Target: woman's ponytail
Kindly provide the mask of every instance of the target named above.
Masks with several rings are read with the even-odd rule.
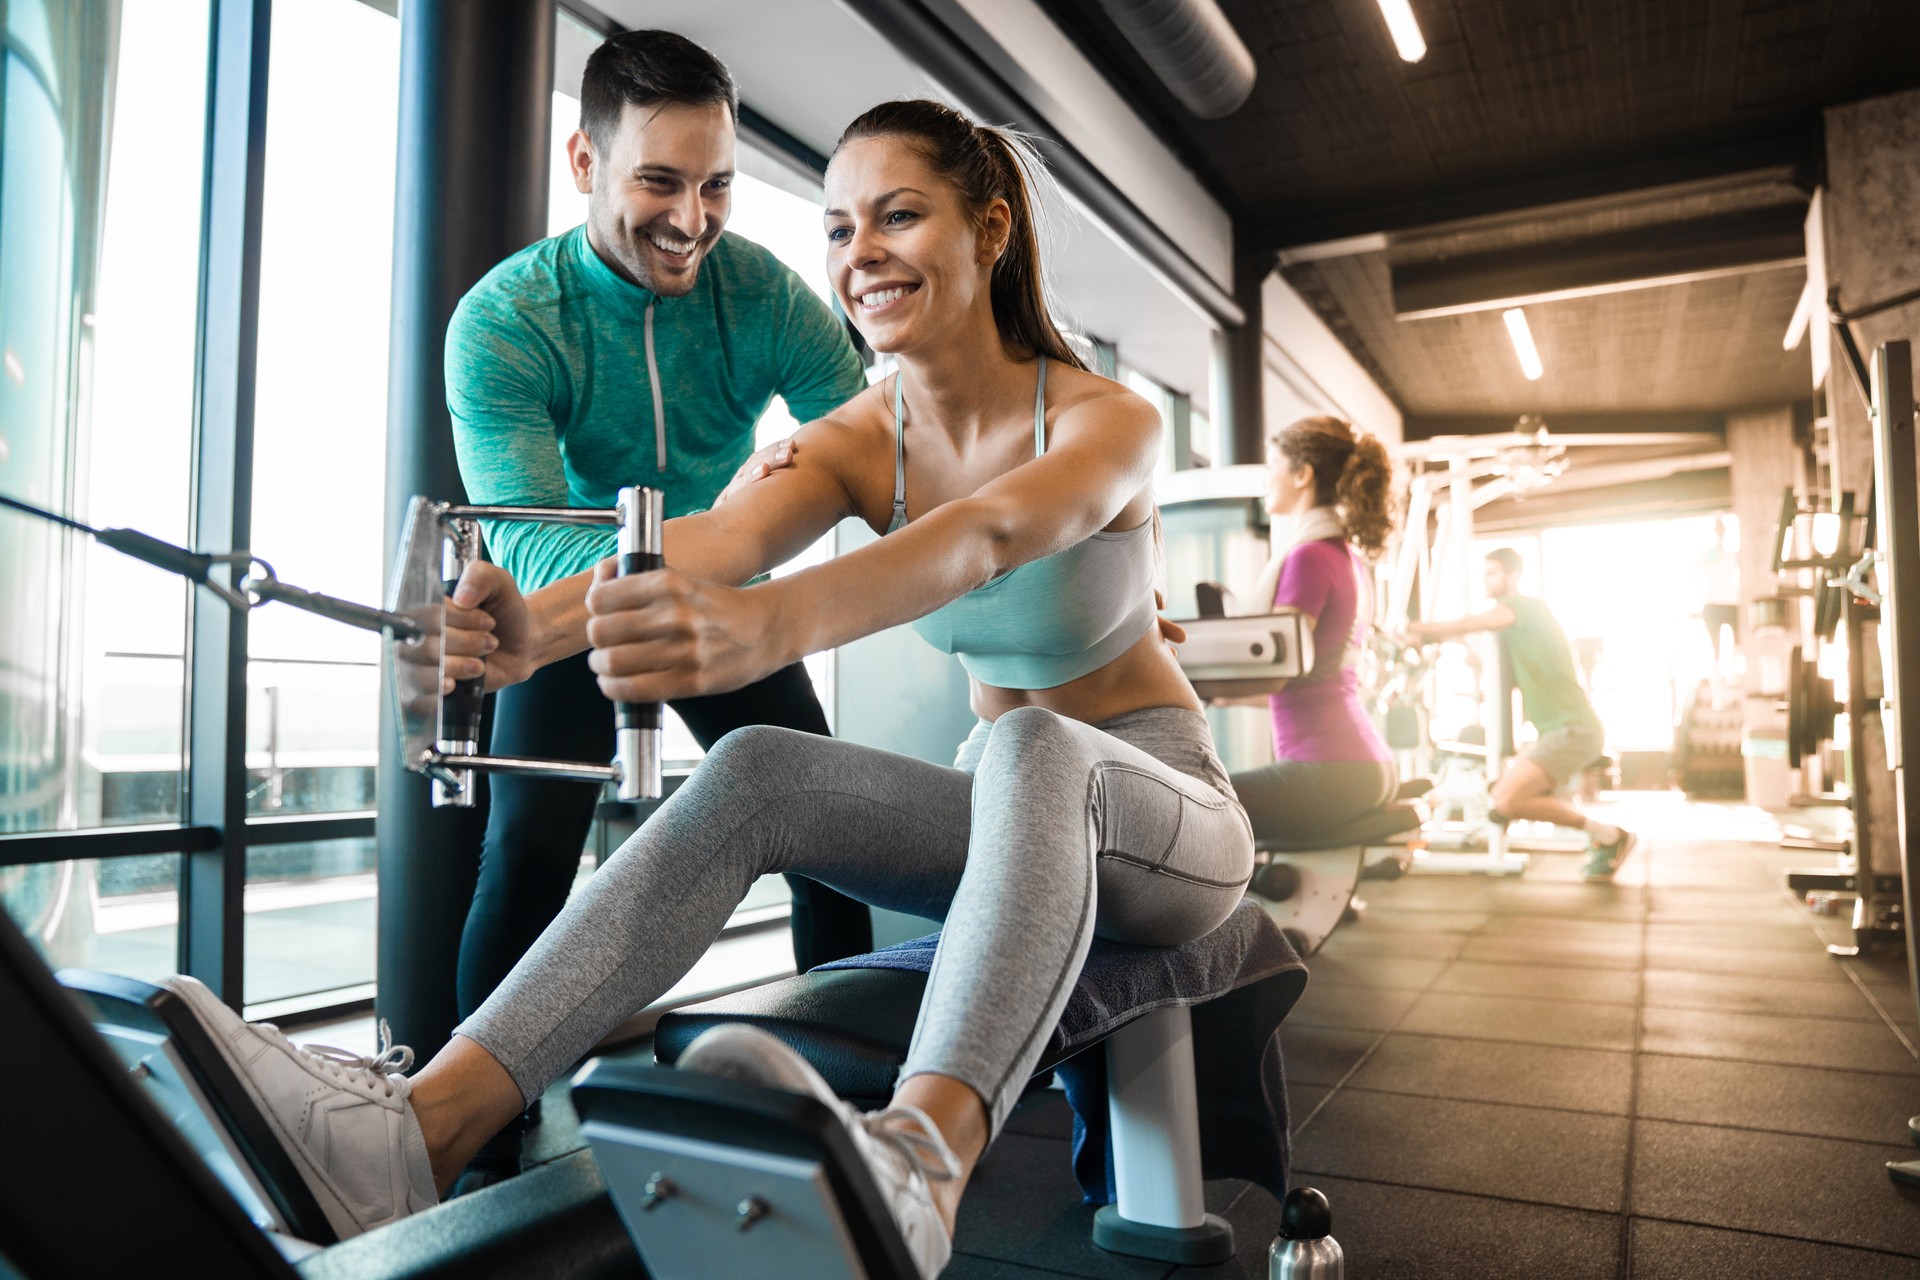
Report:
[[[1340,516],[1344,536],[1369,559],[1381,554],[1394,527],[1394,483],[1392,463],[1384,444],[1375,436],[1355,429],[1350,423],[1332,416],[1314,416],[1291,423],[1272,438],[1271,443],[1294,468],[1309,464],[1315,473],[1315,504],[1334,509]]]
[[[1346,537],[1369,559],[1377,558],[1383,551],[1394,527],[1392,465],[1385,446],[1372,434],[1356,432],[1353,450],[1340,474],[1336,487],[1337,505]]]

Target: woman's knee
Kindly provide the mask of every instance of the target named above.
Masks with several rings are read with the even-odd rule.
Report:
[[[813,735],[774,726],[754,725],[735,729],[722,736],[706,753],[687,785],[705,784],[723,786],[738,799],[742,789],[769,788],[790,771],[806,749],[806,744],[816,744],[824,740]]]
[[[1070,749],[1078,739],[1079,723],[1045,708],[1026,706],[1006,711],[993,722],[981,759],[980,769],[984,771],[992,765],[1044,756],[1055,756]]]

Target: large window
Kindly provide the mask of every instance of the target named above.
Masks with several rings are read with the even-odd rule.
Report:
[[[291,0],[213,5],[210,0],[12,0],[0,7],[6,35],[0,122],[0,494],[89,522],[217,551],[225,511],[284,581],[349,599],[380,598],[400,23],[380,0]],[[245,741],[224,737],[228,670],[216,642],[225,607],[172,577],[21,512],[0,509],[0,904],[56,965],[84,965],[151,977],[188,965],[211,979],[243,954],[244,1000],[257,1010],[365,995],[374,975],[375,862],[371,815],[378,726],[378,645],[371,637],[275,604],[251,613],[245,656]],[[821,291],[817,188],[758,153],[744,160],[733,225],[779,253]],[[785,910],[778,881],[757,890],[737,924],[772,919]],[[236,777],[244,790],[245,829],[229,829],[218,797]],[[599,37],[563,14],[560,41],[590,48]],[[572,130],[578,103],[556,96],[555,142]],[[222,860],[245,856],[240,902],[219,873]],[[251,488],[216,464],[252,450]],[[553,203],[562,228],[585,207],[569,190]],[[763,439],[792,429],[777,403],[760,427]],[[831,670],[824,657],[811,665],[829,707]],[[264,147],[253,148],[248,130],[264,102]],[[272,16],[265,60],[251,24]],[[690,762],[698,750],[682,730],[674,753]]]
[[[4,147],[0,160],[0,492],[101,526],[138,528],[171,541],[187,542],[209,20],[205,0],[130,0],[115,4],[17,0],[5,7]],[[186,590],[179,580],[11,510],[0,517],[0,723],[0,832],[41,832],[180,820]],[[104,859],[83,858],[0,869],[0,900],[56,963],[112,963],[130,973],[172,969],[176,855]]]
[[[349,599],[377,602],[382,590],[389,314],[398,100],[399,22],[363,0],[277,0],[273,5],[255,408],[252,545],[287,582]],[[285,606],[266,606],[249,617],[248,814],[262,818],[373,810],[378,721],[379,638]],[[375,956],[375,845],[368,837],[254,846],[247,853],[246,1000],[251,1004],[372,982]],[[354,67],[352,93],[341,93],[341,67]]]

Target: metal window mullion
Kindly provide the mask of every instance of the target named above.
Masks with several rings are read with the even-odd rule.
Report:
[[[220,834],[212,828],[168,824],[89,828],[78,830],[36,832],[0,836],[0,867],[7,867],[79,860],[99,860],[121,857],[184,854],[217,846]]]
[[[1172,468],[1177,471],[1190,469],[1192,465],[1192,397],[1186,392],[1168,392],[1168,402],[1167,427]]]
[[[192,526],[194,547],[215,551],[246,547],[250,532],[255,367],[263,190],[270,0],[214,0],[202,229],[197,352]],[[216,848],[188,853],[182,861],[178,968],[204,981],[235,1009],[242,1003],[243,895],[246,865],[246,618],[205,593],[194,593],[189,623],[187,821],[221,833]]]

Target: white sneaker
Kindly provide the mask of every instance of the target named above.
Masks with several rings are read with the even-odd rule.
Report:
[[[328,1046],[295,1046],[272,1025],[246,1023],[197,979],[176,975],[161,982],[191,1009],[274,1130],[340,1238],[345,1239],[438,1204],[425,1141],[409,1101],[410,1083],[403,1074],[412,1065],[412,1050],[393,1046],[384,1019],[380,1025],[380,1052],[371,1058]]]
[[[930,1280],[942,1271],[951,1257],[951,1236],[932,1199],[929,1184],[959,1177],[959,1165],[936,1126],[920,1109],[897,1104],[877,1112],[864,1113],[840,1098],[803,1057],[777,1038],[747,1024],[720,1025],[701,1034],[678,1058],[677,1068],[812,1096],[836,1110],[842,1117],[890,1209],[921,1275]]]

